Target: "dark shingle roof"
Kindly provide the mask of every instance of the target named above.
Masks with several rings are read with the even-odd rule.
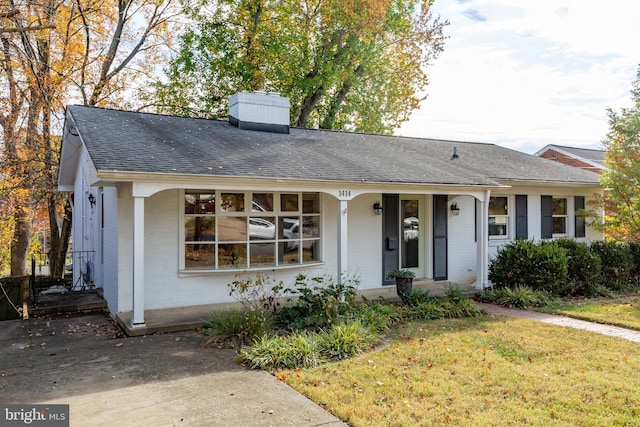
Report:
[[[253,177],[363,182],[473,185],[493,185],[502,180],[520,180],[536,182],[569,182],[598,184],[598,175],[576,168],[491,144],[460,142],[293,128],[290,134],[279,134],[238,129],[223,121],[189,118],[79,106],[69,106],[68,110],[98,172],[108,171]],[[453,147],[458,148],[459,158],[452,159]]]

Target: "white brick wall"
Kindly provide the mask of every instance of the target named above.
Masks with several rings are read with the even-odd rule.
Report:
[[[469,284],[475,281],[476,275],[477,246],[475,235],[475,198],[468,196],[449,196],[449,206],[453,203],[457,203],[460,212],[457,216],[453,216],[448,208],[448,280],[454,282],[462,284]]]
[[[145,199],[145,309],[150,309],[207,304],[234,301],[228,294],[227,284],[238,278],[232,273],[179,273],[180,231],[183,226],[180,220],[181,190],[164,190]],[[122,184],[115,188],[105,188],[105,273],[103,287],[111,311],[130,311],[132,307],[132,263],[133,207],[130,184]],[[359,195],[348,204],[349,271],[359,275],[362,281],[360,289],[373,289],[382,287],[382,216],[373,215],[373,202],[382,198],[380,194]],[[474,234],[474,199],[469,196],[452,196],[448,203],[456,202],[461,212],[459,216],[449,216],[448,269],[450,282],[467,283],[475,279],[477,245]],[[288,284],[292,283],[296,275],[301,272],[313,276],[327,274],[335,277],[337,273],[337,232],[338,202],[333,196],[322,194],[322,245],[324,264],[319,267],[261,272],[276,281],[282,280]],[[570,196],[577,194],[588,196],[568,189],[558,190],[552,193],[546,190],[533,187],[512,189],[495,194],[531,194],[528,200],[529,218],[529,233],[532,237],[540,235],[540,194],[552,194]],[[424,197],[425,205],[424,263],[426,275],[430,276],[432,259],[431,246],[431,195]],[[490,244],[490,254],[495,254],[498,244],[494,240]],[[256,273],[239,272],[241,277],[255,277]],[[595,237],[589,232],[589,240]]]

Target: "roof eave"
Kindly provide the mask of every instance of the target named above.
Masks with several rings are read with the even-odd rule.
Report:
[[[372,187],[378,190],[390,189],[399,192],[406,192],[408,187],[419,189],[435,191],[439,189],[448,189],[453,192],[478,191],[506,188],[509,186],[497,182],[477,184],[463,183],[437,183],[403,182],[330,180],[289,178],[233,176],[182,174],[147,172],[115,171],[98,170],[96,177],[89,185],[96,186],[107,186],[129,182],[133,183],[170,184],[176,187],[193,188],[208,186],[224,187],[231,189],[235,187],[270,188],[306,188],[310,189],[335,188],[371,189]]]

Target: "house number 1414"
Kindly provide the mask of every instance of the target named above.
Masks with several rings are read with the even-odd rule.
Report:
[[[351,197],[351,190],[339,190],[339,197]]]

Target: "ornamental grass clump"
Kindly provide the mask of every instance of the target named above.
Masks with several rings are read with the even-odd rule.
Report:
[[[344,359],[349,358],[368,350],[378,343],[378,337],[367,327],[358,321],[352,321],[334,325],[326,332],[320,334],[320,347],[322,355],[330,359]]]
[[[399,321],[402,317],[401,308],[396,305],[382,302],[370,302],[357,305],[353,310],[346,315],[346,321],[359,321],[368,327],[372,332],[377,334],[386,332],[394,322]]]
[[[556,298],[548,292],[541,290],[534,290],[526,286],[517,286],[513,288],[506,288],[487,290],[477,295],[477,300],[484,302],[495,303],[509,308],[526,309],[533,307],[545,306],[556,301]]]
[[[320,340],[317,333],[309,332],[297,332],[290,335],[284,336],[272,335],[274,336],[263,336],[254,342],[252,346],[243,348],[238,355],[238,360],[253,369],[261,369],[265,370],[290,368],[291,369],[304,367],[307,368],[316,366],[323,361],[319,350]]]
[[[249,310],[251,309],[239,310],[235,310],[224,311],[213,313],[204,328],[204,333],[208,336],[207,343],[211,345],[217,345],[226,346],[239,349],[246,345],[250,345],[258,338],[270,332],[273,328],[275,323],[273,316],[270,312]]]

